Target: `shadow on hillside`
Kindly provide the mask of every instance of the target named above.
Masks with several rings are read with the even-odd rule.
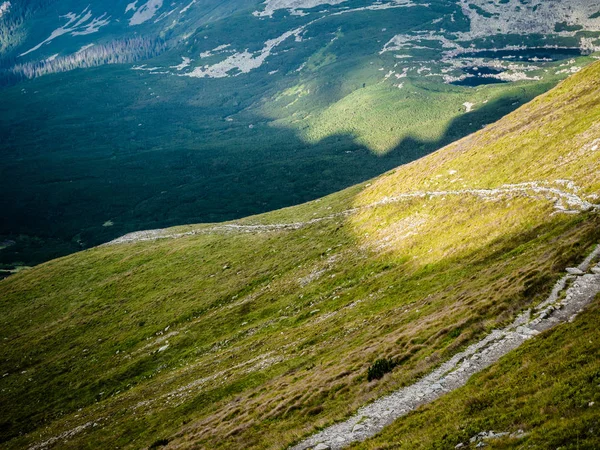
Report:
[[[0,131],[7,137],[3,145],[7,159],[2,173],[4,194],[0,201],[6,219],[0,229],[0,241],[11,241],[11,245],[0,251],[0,266],[10,267],[17,263],[32,265],[105,242],[132,231],[194,223],[232,220],[309,201],[359,183],[430,153],[499,119],[534,95],[524,90],[520,98],[504,97],[453,120],[440,140],[429,141],[407,138],[384,156],[374,156],[368,148],[356,144],[352,135],[333,135],[315,144],[307,144],[293,130],[269,128],[264,118],[257,118],[257,127],[264,132],[241,139],[227,129],[216,132],[223,135],[201,149],[180,147],[174,137],[173,148],[162,148],[148,137],[138,135],[126,142],[121,142],[122,122],[115,120],[106,124],[89,124],[81,131],[76,117],[56,125],[48,119],[49,108],[33,113],[30,121],[40,120],[39,127],[52,129],[52,135],[17,127]],[[156,136],[169,135],[183,119],[176,110],[152,110]],[[94,118],[104,105],[89,105],[85,99],[60,99],[70,111],[76,111],[84,104]],[[95,152],[85,153],[80,149],[86,138]],[[29,150],[33,155],[26,164],[18,157]],[[211,132],[199,130],[199,138]],[[114,150],[119,145],[126,150]]]

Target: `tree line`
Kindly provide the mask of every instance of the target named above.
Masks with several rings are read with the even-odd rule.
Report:
[[[160,39],[137,37],[117,40],[104,44],[95,45],[72,54],[44,60],[18,63],[9,68],[2,69],[1,84],[10,84],[23,79],[30,79],[49,74],[64,72],[79,68],[86,68],[109,64],[122,64],[155,57],[166,48],[165,42]]]

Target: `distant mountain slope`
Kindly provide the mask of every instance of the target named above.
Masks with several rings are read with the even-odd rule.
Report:
[[[494,2],[446,0],[289,0],[260,2],[253,0],[148,0],[130,1],[1,1],[0,34],[0,112],[0,190],[0,206],[6,217],[0,224],[0,270],[12,271],[102,243],[131,231],[190,223],[230,220],[312,200],[363,181],[436,150],[495,121],[596,59],[600,44],[600,0]]]
[[[20,62],[40,61],[52,55],[65,56],[85,48],[106,43],[116,39],[124,39],[141,36],[151,40],[159,36],[165,39],[174,39],[209,22],[221,19],[258,4],[258,0],[244,0],[212,2],[205,0],[176,0],[168,2],[161,0],[142,0],[127,2],[115,0],[82,2],[77,0],[58,1],[54,0],[25,0],[20,2],[12,1],[3,1],[3,13],[0,16],[0,56]]]
[[[1,441],[4,448],[160,447],[185,448],[283,448],[335,420],[343,419],[365,403],[418,378],[492,329],[511,322],[519,312],[543,300],[566,268],[579,261],[600,241],[598,206],[600,202],[600,64],[594,64],[500,121],[425,158],[323,199],[232,223],[195,225],[141,233],[32,268],[0,282],[0,361]],[[379,358],[391,358],[399,364],[381,380],[367,381],[368,368]]]
[[[423,34],[419,37],[437,40],[444,36],[446,45],[452,40],[451,35],[458,32],[461,42],[496,36],[537,34],[546,35],[578,36],[578,32],[600,31],[597,14],[600,10],[600,2],[596,0],[543,1],[537,0],[525,4],[519,0],[509,0],[496,4],[480,0],[468,2],[464,0],[434,0],[427,2],[416,0],[388,0],[381,2],[353,0],[228,0],[216,2],[205,0],[140,0],[129,2],[115,0],[82,2],[78,0],[23,0],[19,2],[4,0],[0,5],[0,56],[18,61],[41,61],[52,56],[63,57],[78,50],[114,40],[141,36],[150,39],[158,37],[171,42],[169,47],[174,47],[196,34],[203,26],[233,15],[244,16],[252,29],[258,20],[268,23],[287,15],[298,20],[301,25],[294,34],[304,33],[304,29],[332,15],[342,16],[356,12],[401,9],[422,6],[436,12],[444,12],[449,8],[453,10],[452,17],[437,19],[433,25],[440,23],[446,28],[434,27],[431,34]],[[403,48],[415,37],[411,32],[403,32],[386,44],[386,49]],[[469,22],[469,29],[456,29],[452,24],[458,22]],[[593,47],[593,36],[582,33],[579,37],[586,37]],[[218,36],[222,38],[235,39],[235,36]],[[197,66],[197,73],[204,70]]]

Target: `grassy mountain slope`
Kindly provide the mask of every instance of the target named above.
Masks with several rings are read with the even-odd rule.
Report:
[[[590,204],[599,202],[600,64],[595,64],[493,125],[427,157],[358,186],[307,204],[245,219],[236,224],[186,226],[154,232],[154,239],[99,247],[49,262],[0,282],[0,386],[2,447],[19,448],[44,442],[63,448],[140,447],[163,444],[179,448],[280,448],[333,421],[344,418],[365,402],[414,380],[487,331],[511,320],[517,312],[542,300],[564,268],[581,259],[600,238],[600,221]],[[380,381],[366,382],[367,367],[379,357],[396,357],[403,363]]]

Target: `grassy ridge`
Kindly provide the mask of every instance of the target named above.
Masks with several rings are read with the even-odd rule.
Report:
[[[535,181],[591,199],[599,192],[597,139],[600,108],[598,100],[600,65],[596,64],[500,122],[421,160],[388,173],[371,182],[307,204],[245,219],[242,223],[300,222],[358,207],[352,214],[318,221],[297,229],[264,232],[233,232],[204,225],[181,227],[165,233],[196,230],[195,236],[96,248],[44,264],[0,282],[0,372],[0,400],[3,405],[0,430],[3,448],[20,448],[77,429],[68,439],[58,441],[61,448],[144,447],[163,438],[180,447],[211,448],[281,448],[320,427],[343,418],[368,401],[412,381],[484,333],[511,320],[517,312],[543,299],[564,268],[580,260],[600,238],[598,216],[592,213],[556,214],[554,203],[543,196],[518,194],[484,199],[469,194],[416,198],[369,207],[383,198],[417,190],[446,190],[499,187],[507,183]],[[366,382],[366,369],[378,357],[395,357],[403,363],[381,381]],[[556,181],[569,178],[577,187]]]

